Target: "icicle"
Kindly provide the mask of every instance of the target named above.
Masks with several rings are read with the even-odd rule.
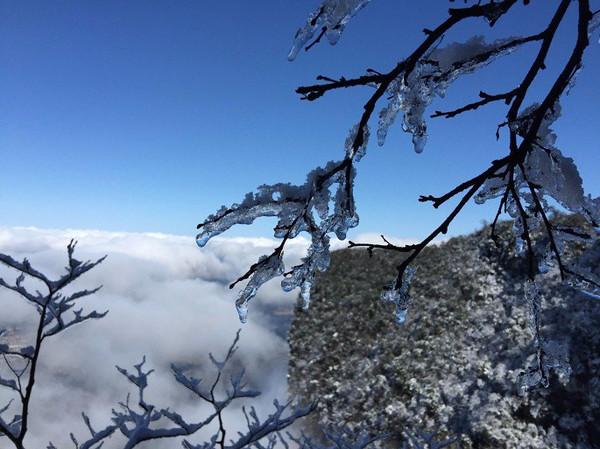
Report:
[[[395,312],[396,323],[400,325],[404,324],[407,315],[407,311],[412,301],[409,293],[410,285],[413,275],[414,277],[415,270],[408,266],[404,272],[402,278],[402,284],[400,288],[396,288],[396,283],[395,281],[382,293],[381,298],[383,301],[395,303],[396,307]]]

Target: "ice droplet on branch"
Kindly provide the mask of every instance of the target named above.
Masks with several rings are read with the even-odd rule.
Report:
[[[381,295],[381,299],[386,302],[390,302],[396,305],[395,313],[396,323],[400,325],[404,324],[409,306],[412,302],[409,292],[410,284],[415,272],[414,268],[407,267],[402,275],[402,285],[397,289],[395,280]]]

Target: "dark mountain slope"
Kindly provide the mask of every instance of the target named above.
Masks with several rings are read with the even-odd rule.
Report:
[[[393,305],[378,300],[383,286],[393,278],[398,259],[387,254],[376,254],[371,258],[363,250],[344,250],[333,253],[331,269],[318,279],[313,295],[314,299],[308,312],[297,312],[289,334],[291,352],[289,377],[290,391],[306,399],[320,399],[316,421],[396,432],[406,427],[464,433],[465,448],[600,448],[600,303],[559,285],[555,274],[548,274],[541,284],[544,295],[543,313],[544,337],[565,344],[573,373],[567,380],[553,376],[550,387],[532,392],[523,397],[517,395],[516,376],[534,357],[522,284],[524,268],[513,250],[513,237],[506,222],[501,227],[499,248],[490,240],[488,229],[427,249],[419,259],[412,289],[413,303],[405,326],[397,326],[393,320]]]

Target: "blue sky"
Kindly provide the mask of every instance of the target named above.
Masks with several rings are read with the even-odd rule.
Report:
[[[310,0],[210,1],[29,1],[17,2],[0,0],[0,128],[2,225],[160,232],[195,235],[195,225],[222,205],[236,202],[259,184],[286,181],[302,183],[306,172],[330,160],[342,158],[346,132],[358,119],[371,90],[367,88],[335,92],[313,103],[301,102],[293,91],[299,85],[312,83],[316,74],[358,76],[368,66],[385,72],[423,40],[422,28],[432,27],[445,18],[448,2],[441,0],[419,1],[375,0],[351,22],[337,47],[321,44],[292,63],[285,60],[294,32],[318,2]],[[440,194],[486,167],[491,159],[502,155],[506,147],[494,138],[496,124],[502,121],[504,109],[498,104],[453,120],[430,120],[430,140],[424,154],[416,155],[398,124],[391,129],[386,146],[380,148],[372,141],[367,157],[360,162],[356,190],[361,232],[377,232],[404,237],[423,237],[445,217],[444,212],[416,202],[420,194]],[[600,155],[597,131],[600,126],[597,79],[600,72],[600,47],[595,38],[573,93],[563,101],[564,116],[555,127],[559,134],[558,146],[578,163],[588,193],[600,195]],[[504,92],[521,78],[537,47],[532,46],[452,86],[445,101],[437,101],[431,109],[447,109],[475,99],[479,91]],[[446,38],[447,42],[463,40],[475,33],[497,37],[541,31],[557,1],[549,0],[518,8],[492,31],[484,22],[473,20]],[[454,222],[450,234],[467,233],[493,214],[494,206],[471,206]],[[546,76],[533,92],[541,95],[572,45],[573,33],[565,28],[558,46],[551,52]],[[265,220],[256,226],[235,228],[229,235],[270,235],[271,221]],[[573,25],[573,10],[566,21]]]

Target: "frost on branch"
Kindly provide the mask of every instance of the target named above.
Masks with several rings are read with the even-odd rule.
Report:
[[[153,370],[146,370],[144,366],[146,362],[145,358],[130,371],[121,367],[116,368],[136,389],[136,401],[130,401],[130,396],[112,411],[111,423],[98,432],[93,428],[87,415],[82,414],[90,435],[87,440],[81,442],[71,433],[71,439],[77,449],[99,449],[107,438],[120,434],[124,441],[122,448],[132,449],[152,440],[191,436],[200,430],[212,425],[215,431],[207,442],[197,445],[187,440],[183,440],[183,447],[190,449],[203,448],[240,449],[253,445],[260,445],[265,439],[270,441],[273,437],[296,421],[312,412],[314,404],[302,407],[293,407],[290,402],[283,405],[274,400],[275,411],[265,419],[259,419],[253,406],[248,414],[243,407],[248,429],[231,439],[229,444],[225,444],[224,410],[237,400],[259,396],[260,392],[247,389],[243,369],[232,373],[229,365],[236,350],[239,337],[239,330],[223,361],[217,361],[210,353],[210,358],[216,369],[215,381],[206,383],[186,373],[184,369],[173,365],[172,369],[175,380],[202,402],[209,404],[210,410],[207,417],[198,421],[191,421],[175,411],[157,406],[146,401],[145,392],[149,384],[149,377]],[[216,389],[224,386],[222,397],[217,396]],[[48,449],[57,449],[51,442]]]
[[[324,0],[322,4],[309,16],[304,26],[296,31],[293,43],[288,55],[288,60],[292,61],[296,58],[301,49],[305,47],[310,40],[318,33],[315,41],[306,48],[307,50],[319,41],[325,35],[331,45],[335,45],[338,41],[346,25],[357,12],[368,4],[370,0]]]
[[[36,370],[43,344],[46,340],[74,326],[89,320],[102,318],[108,313],[94,310],[85,313],[83,308],[78,306],[78,301],[96,293],[100,288],[79,290],[69,294],[64,294],[64,289],[68,287],[76,280],[105,260],[105,256],[95,261],[80,261],[74,257],[76,242],[72,240],[67,246],[67,265],[63,274],[56,279],[52,279],[33,267],[28,258],[20,262],[5,254],[0,254],[0,262],[19,273],[14,282],[9,282],[0,277],[0,286],[16,293],[25,301],[31,305],[38,316],[37,332],[31,345],[15,347],[7,344],[0,344],[0,354],[5,365],[12,378],[5,378],[0,375],[0,389],[6,390],[14,397],[6,404],[0,404],[0,438],[6,437],[19,449],[18,442],[22,442],[28,431],[28,420]],[[48,292],[33,291],[27,284],[31,280],[42,284]],[[6,420],[3,415],[14,409],[17,409],[12,418]],[[92,448],[92,446],[81,446],[81,449]],[[18,406],[12,406],[16,398]],[[0,329],[0,337],[5,332]],[[8,307],[4,303],[1,307]]]
[[[248,304],[262,284],[284,273],[285,277],[281,284],[284,291],[290,291],[299,286],[305,307],[309,305],[311,289],[316,271],[325,271],[329,265],[330,238],[328,234],[333,233],[341,240],[345,239],[349,229],[358,225],[359,219],[354,206],[353,184],[355,175],[354,163],[364,154],[368,139],[368,130],[363,131],[362,142],[355,150],[352,144],[357,137],[357,126],[350,131],[346,146],[347,158],[339,162],[330,161],[324,166],[311,171],[303,185],[279,184],[259,186],[257,193],[248,193],[242,202],[228,207],[223,206],[218,212],[210,216],[202,223],[197,226],[200,231],[196,239],[199,246],[203,247],[213,237],[220,234],[236,224],[252,224],[256,218],[274,216],[279,219],[274,229],[274,236],[283,240],[271,255],[263,255],[248,271],[229,287],[249,278],[248,282],[237,298],[236,305],[240,319],[244,323],[247,319]],[[283,260],[283,250],[287,241],[298,236],[302,231],[310,234],[311,242],[307,254],[297,266],[286,272]]]
[[[403,130],[411,134],[415,151],[420,154],[425,146],[427,138],[427,127],[424,116],[427,109],[436,95],[443,98],[448,87],[462,75],[469,74],[494,61],[497,57],[506,55],[512,52],[521,41],[513,38],[497,40],[491,43],[486,43],[483,36],[475,36],[463,43],[453,43],[442,48],[434,49],[418,62],[407,78],[403,71],[390,85],[387,91],[387,95],[390,99],[388,105],[380,111],[377,134],[380,147],[384,144],[389,129],[399,112],[404,113],[402,126]]]

